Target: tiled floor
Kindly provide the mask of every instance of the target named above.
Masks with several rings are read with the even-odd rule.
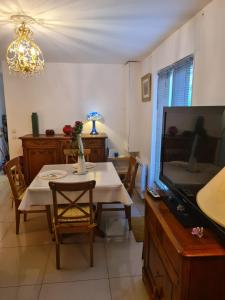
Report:
[[[128,231],[126,221],[122,212],[105,212],[103,219],[102,226],[107,235],[105,239],[97,237],[95,241],[94,250],[94,267],[90,269],[89,262],[88,247],[83,236],[78,236],[65,238],[64,243],[61,247],[61,260],[62,270],[56,270],[55,265],[55,248],[47,229],[46,217],[43,215],[28,215],[28,221],[24,223],[21,217],[21,224],[20,233],[17,237],[15,233],[14,211],[11,207],[11,201],[9,198],[9,189],[8,184],[4,177],[0,176],[0,300],[50,300],[52,299],[57,300],[61,299],[72,300],[145,300],[149,299],[145,288],[142,282],[141,273],[142,262],[141,258],[142,250],[142,243],[136,243],[132,233]],[[143,203],[137,199],[132,210],[133,215],[143,215]]]

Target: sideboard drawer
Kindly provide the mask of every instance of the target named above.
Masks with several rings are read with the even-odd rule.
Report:
[[[48,141],[35,138],[32,140],[24,140],[23,143],[23,147],[32,148],[53,148],[57,147],[57,141],[53,140],[48,140]]]
[[[104,146],[105,145],[105,141],[101,139],[95,138],[97,139],[91,138],[87,138],[89,139],[81,139],[83,140],[83,144],[85,148],[89,148],[87,147],[94,148],[100,148]]]

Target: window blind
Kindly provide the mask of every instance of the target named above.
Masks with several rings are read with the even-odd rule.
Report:
[[[188,57],[174,64],[173,71],[173,80],[172,95],[172,99],[171,106],[190,106],[191,104],[192,90],[192,84],[193,62],[193,57]]]

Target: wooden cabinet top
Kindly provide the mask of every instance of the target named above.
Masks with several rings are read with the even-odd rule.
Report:
[[[63,134],[57,134],[50,136],[43,134],[38,135],[40,136],[35,137],[31,134],[28,134],[21,137],[19,138],[22,140],[36,139],[39,140],[51,139],[56,140],[56,139],[61,140],[67,140],[71,139],[71,136],[67,136]],[[94,139],[98,138],[99,139],[105,139],[109,137],[104,133],[100,133],[96,135],[93,135],[84,133],[83,135],[82,133],[82,138]]]
[[[179,254],[187,257],[220,256],[225,256],[225,248],[218,240],[214,233],[210,230],[204,228],[204,235],[201,239],[191,234],[191,228],[184,228],[170,211],[162,200],[154,201],[150,195],[146,193],[145,198],[147,203],[150,207],[157,219],[160,225],[173,245],[176,250]]]

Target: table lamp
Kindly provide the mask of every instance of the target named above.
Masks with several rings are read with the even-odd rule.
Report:
[[[98,133],[96,129],[95,121],[96,122],[98,120],[102,119],[102,115],[97,112],[91,112],[87,114],[87,120],[92,121],[92,129],[90,133],[90,134],[95,135],[99,134]]]

